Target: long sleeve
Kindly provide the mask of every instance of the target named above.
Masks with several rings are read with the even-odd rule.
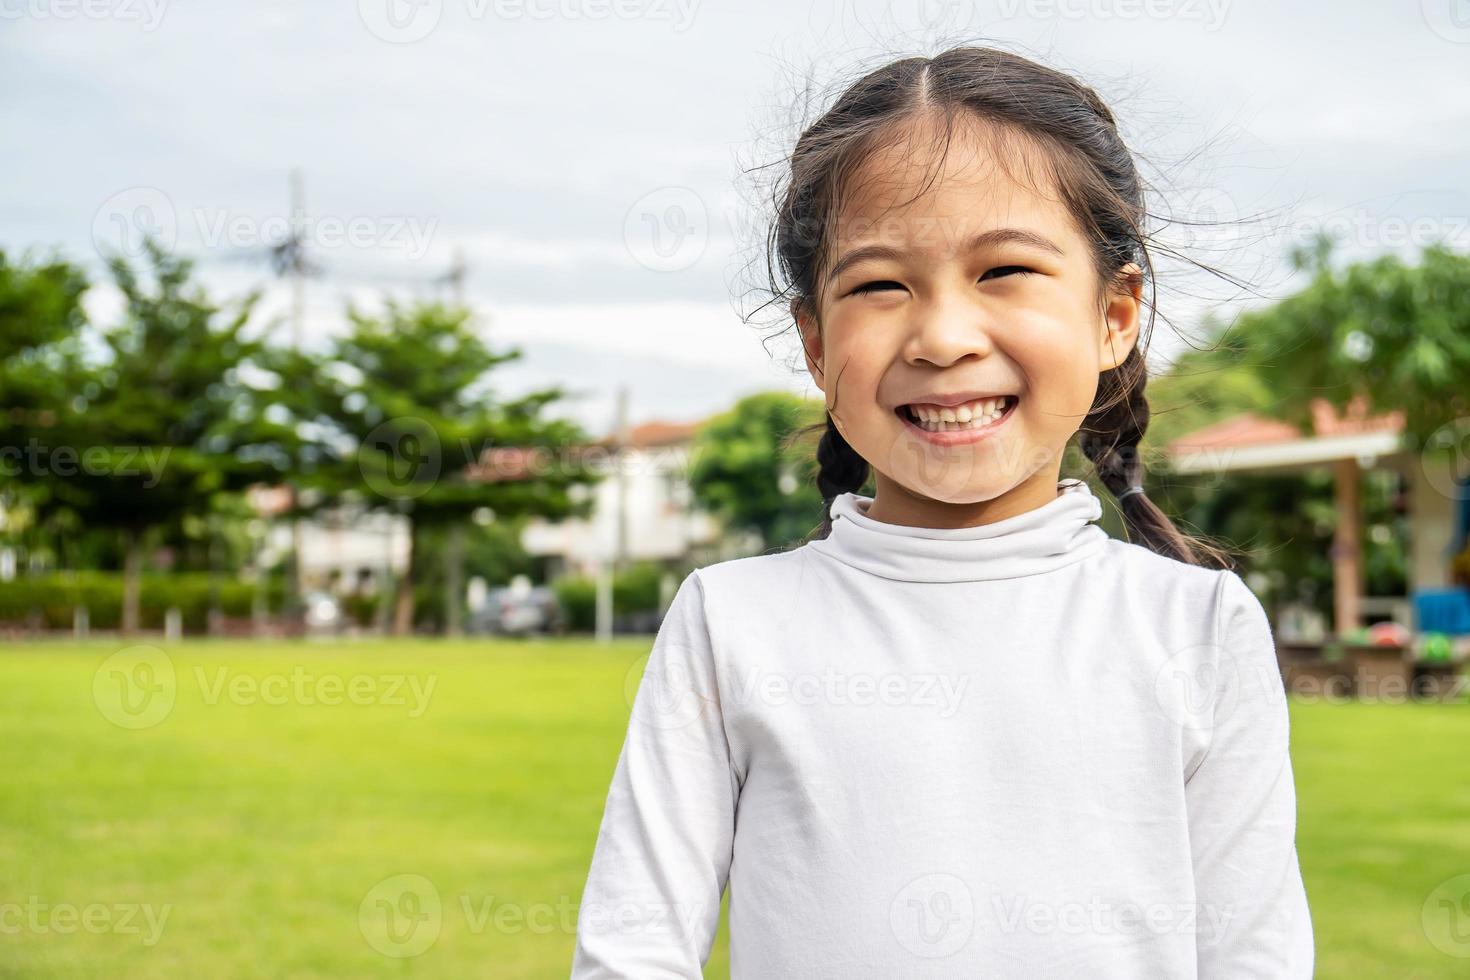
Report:
[[[683,580],[657,634],[634,699],[632,714],[610,789],[578,917],[577,941],[571,976],[575,980],[699,978],[713,942],[730,864],[738,790],[724,729],[701,583],[696,570]]]
[[[1262,604],[1235,572],[1224,571],[1218,592],[1219,630],[1214,652],[1214,698],[1209,710],[1209,742],[1203,756],[1186,779],[1186,796],[1197,905],[1196,947],[1199,980],[1306,980],[1312,976],[1314,959],[1313,930],[1296,849],[1296,800],[1289,746],[1289,717],[1271,629]]]

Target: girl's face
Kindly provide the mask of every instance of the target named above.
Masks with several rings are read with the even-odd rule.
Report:
[[[1110,291],[1102,301],[1090,247],[1063,202],[1010,176],[1046,172],[1016,159],[998,162],[988,128],[972,120],[958,128],[944,161],[928,126],[871,156],[855,179],[830,243],[828,271],[816,288],[816,317],[798,314],[810,371],[846,441],[874,468],[877,491],[869,516],[892,523],[939,527],[988,523],[1054,500],[1064,449],[1092,407],[1101,372],[1121,364],[1138,338],[1140,287]]]

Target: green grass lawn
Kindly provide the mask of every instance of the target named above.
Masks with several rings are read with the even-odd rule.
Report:
[[[6,765],[0,787],[0,976],[215,977],[565,977],[570,964],[576,906],[628,712],[624,683],[649,645],[646,638],[600,648],[582,642],[357,644],[192,644],[168,648],[168,660],[108,661],[116,646],[37,645],[0,651],[0,731]],[[1300,849],[1317,931],[1319,978],[1462,977],[1470,963],[1434,949],[1422,918],[1437,885],[1470,870],[1469,708],[1463,705],[1293,705],[1293,743],[1300,802]],[[725,976],[722,937],[709,975]]]

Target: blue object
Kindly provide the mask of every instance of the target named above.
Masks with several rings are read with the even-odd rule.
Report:
[[[1470,589],[1453,587],[1449,588],[1417,590],[1412,597],[1418,632],[1437,632],[1455,635],[1470,634]]]
[[[1455,522],[1455,529],[1444,554],[1448,560],[1463,551],[1470,540],[1470,478],[1454,481],[1456,497],[1454,504]]]

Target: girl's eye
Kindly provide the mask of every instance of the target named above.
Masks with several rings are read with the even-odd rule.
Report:
[[[904,288],[901,284],[895,281],[872,281],[861,285],[852,290],[851,295],[862,295],[881,291]]]
[[[984,282],[988,279],[999,279],[1003,276],[1011,276],[1016,275],[1027,276],[1034,271],[1025,266],[998,266],[990,270],[980,277],[980,282]]]

